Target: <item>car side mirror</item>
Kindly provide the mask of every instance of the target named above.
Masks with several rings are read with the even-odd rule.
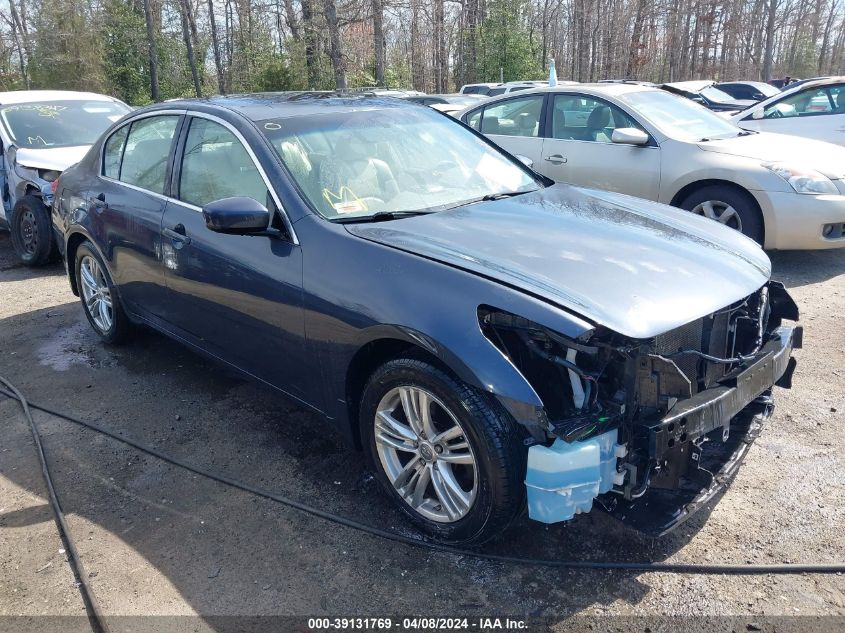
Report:
[[[232,197],[218,200],[209,203],[203,207],[202,212],[207,228],[214,232],[233,234],[254,234],[267,230],[270,222],[270,211],[263,205],[250,197]]]
[[[514,156],[522,163],[529,168],[533,170],[534,164],[533,160],[523,155],[517,154]]]
[[[756,109],[758,110],[754,110],[751,114],[751,119],[756,120],[760,120],[764,118],[764,113],[763,109]]]
[[[635,145],[639,146],[648,144],[650,136],[641,130],[634,128],[616,128],[612,133],[611,139],[612,143],[618,144]]]

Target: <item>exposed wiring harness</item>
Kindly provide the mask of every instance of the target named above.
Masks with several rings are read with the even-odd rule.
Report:
[[[50,504],[70,556],[70,562],[77,579],[95,633],[108,633],[109,629],[104,621],[66,522],[54,485],[37,426],[30,410],[35,409],[103,435],[185,470],[239,490],[256,495],[334,523],[391,541],[442,553],[518,565],[556,568],[688,574],[721,574],[744,575],[769,574],[845,574],[845,563],[817,564],[788,563],[782,564],[706,564],[663,562],[630,562],[525,558],[460,548],[436,543],[423,538],[413,538],[390,530],[386,530],[326,511],[180,460],[143,443],[120,435],[106,428],[35,403],[30,403],[12,383],[0,375],[0,381],[7,389],[0,388],[0,393],[18,401],[31,429],[49,496]]]

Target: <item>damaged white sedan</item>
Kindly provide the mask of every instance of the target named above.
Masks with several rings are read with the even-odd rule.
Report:
[[[0,152],[2,156],[0,168],[0,190],[3,196],[0,211],[0,228],[9,228],[13,247],[23,263],[32,266],[45,264],[58,255],[50,221],[50,213],[55,185],[60,174],[83,157],[94,142],[109,126],[131,110],[126,104],[114,98],[94,93],[63,91],[34,91],[0,92]]]

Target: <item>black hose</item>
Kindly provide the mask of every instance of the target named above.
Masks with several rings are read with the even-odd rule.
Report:
[[[845,563],[827,564],[703,564],[659,562],[574,561],[524,558],[464,549],[406,536],[393,531],[382,529],[322,510],[187,463],[137,441],[123,437],[103,427],[28,401],[1,375],[0,379],[12,392],[0,389],[0,393],[19,401],[29,420],[34,434],[38,438],[38,431],[28,411],[33,408],[104,435],[178,467],[226,485],[273,501],[340,525],[395,542],[444,553],[518,565],[550,567],[555,568],[698,574],[729,574],[744,575],[767,574],[834,574],[845,573]],[[40,449],[45,478],[49,478],[49,469]],[[57,498],[54,509],[61,513]],[[86,581],[82,584],[90,592]],[[40,438],[36,445],[40,448]]]
[[[90,623],[94,633],[108,633],[109,629],[103,618],[77,549],[73,540],[55,489],[38,430],[31,413],[29,403],[15,386],[8,381],[1,375],[0,380],[10,391],[0,390],[5,395],[18,401],[29,424],[40,463],[43,476],[48,493],[48,497],[60,537],[69,556],[69,562],[82,598]]]

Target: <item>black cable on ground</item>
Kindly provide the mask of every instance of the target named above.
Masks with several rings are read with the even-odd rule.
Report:
[[[49,502],[53,512],[60,537],[69,556],[69,562],[77,583],[91,625],[94,633],[110,633],[102,616],[94,593],[88,581],[88,577],[73,540],[53,484],[52,478],[43,448],[40,435],[31,413],[29,403],[13,384],[0,375],[0,380],[12,393],[0,389],[2,393],[18,401],[29,424],[41,466],[42,473],[48,492]]]
[[[398,543],[449,554],[519,565],[571,569],[612,570],[639,572],[654,572],[688,574],[728,574],[732,575],[789,574],[834,574],[845,573],[845,563],[823,564],[703,564],[660,562],[567,561],[561,560],[523,558],[458,548],[421,539],[412,538],[393,531],[377,528],[346,517],[336,515],[300,502],[250,485],[228,477],[182,461],[143,443],[123,437],[111,430],[37,404],[27,402],[21,394],[6,380],[0,375],[0,381],[10,388],[11,393],[0,388],[0,393],[17,400],[26,412],[36,438],[38,437],[37,429],[28,411],[30,407],[73,423],[111,438],[178,467],[226,485],[279,503],[334,523]],[[49,471],[40,446],[40,439],[36,439],[42,461],[45,476],[49,481]],[[51,499],[55,496],[50,483]]]

